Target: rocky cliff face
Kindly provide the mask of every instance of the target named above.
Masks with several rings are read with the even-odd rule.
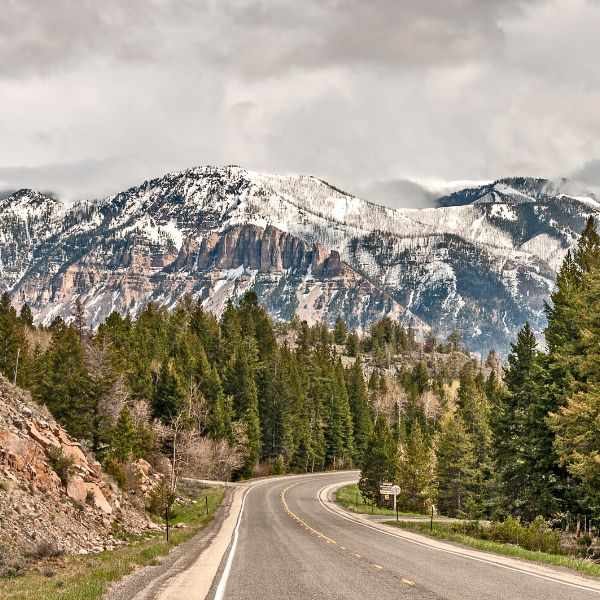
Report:
[[[103,475],[100,465],[83,451],[80,445],[67,434],[46,411],[31,401],[29,395],[11,385],[0,375],[0,547],[2,557],[34,553],[41,544],[52,545],[58,552],[83,553],[98,551],[119,543],[112,535],[115,527],[131,532],[141,532],[149,528],[150,524],[142,511],[136,510],[114,485],[108,482]],[[69,469],[57,466],[60,456]]]
[[[313,177],[260,175],[237,167],[204,167],[166,175],[93,204],[81,204],[68,209],[31,191],[20,191],[0,204],[0,288],[10,290],[16,303],[30,302],[38,321],[47,323],[57,316],[69,317],[76,297],[82,299],[89,322],[96,326],[113,310],[135,313],[150,300],[171,307],[187,292],[201,298],[207,307],[219,314],[227,300],[253,287],[274,316],[287,319],[295,314],[312,322],[322,319],[332,323],[339,314],[353,327],[363,328],[384,315],[445,335],[454,328],[460,329],[472,349],[484,351],[492,347],[504,349],[526,319],[539,331],[544,325],[543,303],[551,292],[558,267],[567,250],[574,245],[588,215],[598,215],[600,204],[593,195],[569,195],[566,183],[555,184],[545,180],[521,178],[505,179],[439,199],[439,208],[393,210],[361,200]]]

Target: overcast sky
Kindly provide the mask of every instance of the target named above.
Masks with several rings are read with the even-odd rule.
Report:
[[[483,180],[517,174],[554,177],[573,174],[591,185],[600,184],[600,0],[269,0],[52,0],[3,0],[0,21],[0,188],[28,186],[54,190],[67,199],[100,196],[170,170],[205,164],[236,164],[266,172],[316,174],[344,188],[393,205],[419,205],[430,197],[409,181],[423,182],[434,189],[447,180]]]

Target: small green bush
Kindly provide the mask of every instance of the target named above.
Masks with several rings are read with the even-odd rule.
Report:
[[[149,496],[146,508],[151,514],[162,517],[164,516],[167,506],[171,512],[171,510],[175,500],[175,494],[171,491],[169,486],[166,481],[163,480],[153,488]],[[175,517],[172,513],[170,517]]]
[[[61,447],[52,446],[48,451],[48,460],[51,467],[57,474],[65,487],[68,484],[74,462],[72,458],[65,455]]]
[[[278,455],[273,463],[272,468],[272,474],[277,475],[281,475],[286,473],[286,466],[283,457],[280,455]]]
[[[119,488],[125,490],[127,486],[127,474],[125,468],[121,463],[114,459],[111,459],[106,462],[105,467],[106,473],[113,477]]]
[[[485,526],[477,521],[455,523],[449,526],[451,531],[480,539],[517,545],[527,550],[538,551],[554,554],[561,554],[560,532],[553,529],[540,515],[531,524],[523,524],[519,519],[509,516],[503,521],[493,521],[489,526]]]
[[[509,517],[502,522],[492,522],[489,531],[489,539],[496,541],[515,544],[532,551],[540,551],[552,554],[561,554],[560,537],[560,532],[553,530],[543,517],[539,516],[529,524],[523,524],[520,520],[513,517]]]

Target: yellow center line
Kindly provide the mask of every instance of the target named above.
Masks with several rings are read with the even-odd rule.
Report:
[[[286,493],[294,484],[292,484],[283,490],[280,495],[282,504],[287,514],[306,529],[308,531],[316,535],[327,543],[330,544],[337,544],[337,542],[311,526],[294,512],[290,510],[286,500]],[[378,570],[383,570],[383,566],[373,563],[370,566]],[[414,585],[414,583],[406,579],[402,579],[402,582],[408,585]],[[353,553],[354,557],[361,559],[361,555],[357,553]],[[343,550],[347,549],[343,546],[339,546]]]
[[[287,514],[310,531],[325,541],[330,544],[337,544],[336,541],[317,530],[312,527],[297,515],[290,510],[286,500],[285,495],[288,490],[292,486],[290,485],[284,489],[281,493],[281,500],[285,510],[286,510]]]
[[[401,579],[402,583],[403,583],[410,586],[414,586],[415,584],[415,582],[407,579],[405,578],[403,578]]]

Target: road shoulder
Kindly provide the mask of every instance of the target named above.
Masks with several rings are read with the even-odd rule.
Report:
[[[217,510],[210,524],[197,533],[194,537],[174,548],[169,554],[162,558],[160,564],[141,568],[112,585],[103,600],[154,600],[158,598],[163,588],[171,583],[173,579],[193,566],[205,552],[211,548],[215,539],[220,535],[224,523],[232,512],[236,488],[226,488],[221,506]]]
[[[319,490],[319,501],[323,507],[331,513],[359,525],[389,536],[394,537],[439,551],[463,557],[468,559],[495,565],[502,568],[525,573],[531,576],[560,583],[565,585],[600,593],[600,581],[565,569],[549,567],[541,564],[472,549],[448,542],[438,540],[406,530],[402,530],[368,518],[364,515],[348,511],[336,503],[334,499],[334,494],[336,490],[355,481],[346,481],[328,485]]]

